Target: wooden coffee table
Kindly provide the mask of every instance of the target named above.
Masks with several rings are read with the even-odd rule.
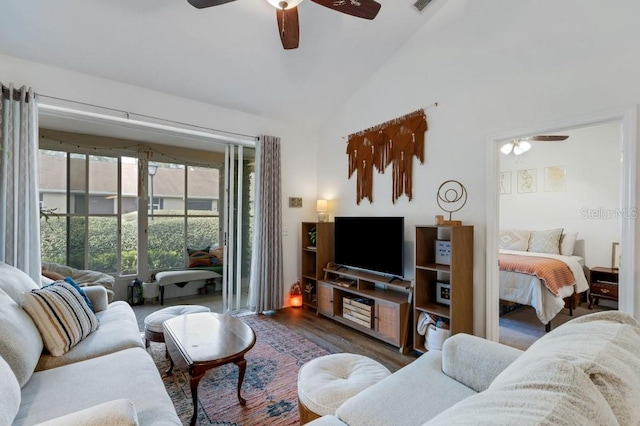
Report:
[[[207,312],[183,315],[165,321],[163,325],[166,346],[172,361],[179,368],[188,370],[190,377],[190,385],[194,409],[190,424],[195,425],[197,417],[197,390],[199,382],[208,370],[232,362],[239,367],[239,375],[237,391],[238,400],[242,406],[247,403],[241,396],[241,389],[246,369],[246,361],[243,355],[254,346],[256,339],[255,333],[250,327],[240,320],[229,315]],[[172,366],[168,373],[171,373]]]

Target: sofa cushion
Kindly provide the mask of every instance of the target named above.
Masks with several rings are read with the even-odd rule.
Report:
[[[104,425],[135,426],[139,425],[138,420],[133,402],[127,399],[119,399],[97,405],[40,423],[35,426],[93,426]]]
[[[36,371],[45,370],[104,355],[129,348],[144,348],[135,314],[130,306],[121,300],[108,305],[107,309],[96,313],[101,326],[88,336],[79,344],[61,356],[52,356],[48,354],[43,354],[37,364]],[[92,290],[99,287],[91,287]],[[101,291],[105,290],[100,287]]]
[[[20,306],[23,293],[28,292],[34,289],[40,288],[26,273],[14,267],[3,262],[0,262],[0,289],[4,290],[7,295],[13,299]]]
[[[200,266],[212,266],[212,255],[209,253],[210,247],[206,247],[201,249],[193,249],[187,248],[188,255],[189,259],[189,263],[188,267],[190,268]]]
[[[578,367],[563,359],[542,359],[529,364],[521,364],[519,369],[508,375],[501,376],[502,380],[492,383],[488,390],[466,399],[440,414],[425,424],[430,426],[439,425],[548,425],[581,426],[588,424],[595,425],[611,425],[618,424],[612,411],[605,400],[592,383],[588,375]]]
[[[11,368],[4,359],[0,356],[0,401],[2,401],[2,406],[0,410],[0,425],[8,425],[12,424],[14,418],[18,412],[20,406],[21,396],[20,386]]]
[[[68,414],[117,399],[128,399],[133,402],[140,424],[159,426],[170,425],[181,425],[171,400],[168,395],[156,366],[147,352],[141,348],[131,348],[95,358],[47,370],[34,373],[31,379],[22,389],[22,403],[14,425],[31,425]]]
[[[31,376],[37,363],[43,348],[43,342],[36,326],[26,312],[6,293],[0,288],[0,340],[0,355],[8,364],[15,375],[20,386],[24,386]]]
[[[476,394],[476,392],[442,373],[442,353],[438,351],[430,351],[388,377],[362,391],[348,400],[338,408],[335,415],[342,421],[352,426],[377,425],[420,425],[451,406],[468,397]],[[425,403],[420,403],[423,398]]]
[[[532,363],[562,359],[584,372],[612,409],[618,424],[640,424],[640,351],[640,323],[630,315],[616,311],[606,311],[577,318],[559,327],[538,340],[520,357],[497,377],[489,388],[500,386],[518,376],[521,369]]]
[[[50,286],[34,290],[24,295],[23,308],[32,318],[39,330],[46,348],[53,356],[60,356],[69,350],[92,332],[97,329],[99,324],[96,317],[82,297],[73,286],[63,281],[59,281]]]
[[[497,376],[509,365],[523,353],[523,351],[475,336],[463,333],[459,333],[446,340],[442,350],[443,357],[442,367],[443,373],[478,392],[486,390]]]

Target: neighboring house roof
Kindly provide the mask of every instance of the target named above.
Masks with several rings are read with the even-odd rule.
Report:
[[[66,158],[61,156],[40,155],[40,191],[57,192],[65,191],[67,185]],[[188,166],[188,198],[200,198],[217,199],[219,195],[219,175],[215,170]],[[117,192],[116,163],[104,161],[93,161],[90,163],[89,192],[96,194],[113,194]],[[184,197],[184,168],[173,168],[159,166],[154,179],[154,196]],[[122,163],[122,195],[137,195],[138,189],[138,168],[137,164]],[[70,186],[73,191],[83,191],[85,187],[85,163],[83,159],[71,158],[71,165]]]

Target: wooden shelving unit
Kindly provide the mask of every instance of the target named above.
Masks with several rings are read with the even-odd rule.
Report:
[[[423,312],[445,318],[449,323],[452,334],[463,332],[473,334],[473,226],[416,226],[415,233],[415,262],[413,312],[413,349],[418,352],[425,352],[425,337],[417,332],[418,319]],[[450,244],[449,264],[436,263],[436,245],[438,241]],[[438,299],[438,283],[449,284],[449,305],[442,303]]]
[[[318,280],[322,279],[324,273],[323,269],[329,262],[333,261],[334,255],[334,223],[330,222],[303,222],[301,228],[301,283],[303,295],[303,305],[316,310],[318,305],[317,299],[318,295]],[[309,233],[313,227],[316,229],[316,241],[314,245],[310,240]]]
[[[362,271],[349,269],[333,265],[324,269],[324,279],[318,282],[318,313],[331,318],[341,323],[379,339],[399,348],[402,353],[407,353],[411,348],[410,337],[410,322],[412,285],[410,281],[396,279],[392,280],[388,277]]]

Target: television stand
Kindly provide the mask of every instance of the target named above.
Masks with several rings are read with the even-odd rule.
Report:
[[[399,348],[401,353],[406,353],[411,349],[410,334],[410,308],[412,297],[412,282],[396,277],[389,278],[388,276],[352,269],[342,266],[330,264],[324,270],[324,279],[318,282],[318,313]]]

